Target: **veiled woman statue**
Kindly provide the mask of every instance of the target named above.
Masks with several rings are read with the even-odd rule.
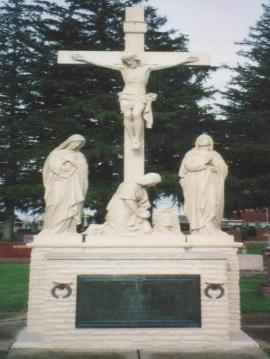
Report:
[[[211,234],[220,229],[224,210],[224,184],[228,171],[227,166],[220,154],[215,151],[213,139],[208,134],[201,134],[196,140],[194,148],[186,153],[180,167],[179,173],[180,181],[183,190],[184,198],[184,211],[190,223],[190,228],[193,233],[202,233]]]
[[[85,138],[80,135],[73,135],[53,150],[46,159],[43,169],[43,181],[45,189],[45,206],[46,204],[43,230],[50,230],[56,233],[69,232],[76,232],[77,225],[81,223],[81,214],[88,187],[88,167],[86,159],[80,150],[85,144]]]
[[[108,204],[107,208],[106,223],[111,229],[120,232],[132,232],[141,231],[146,233],[152,230],[149,220],[150,214],[149,210],[151,206],[147,192],[147,188],[155,186],[162,181],[159,174],[155,173],[148,173],[131,183],[122,182]]]

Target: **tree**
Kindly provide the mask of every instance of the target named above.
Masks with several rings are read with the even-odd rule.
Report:
[[[77,131],[86,135],[88,142],[86,153],[90,163],[90,179],[89,204],[94,208],[98,208],[98,219],[103,221],[105,206],[117,185],[122,179],[123,130],[117,95],[122,88],[122,81],[118,73],[93,66],[75,66],[69,65],[61,66],[53,66],[47,80],[49,96],[53,96],[54,102],[48,97],[47,102],[53,120],[48,120],[52,126],[53,141],[60,142],[60,138]],[[176,175],[180,158],[190,146],[195,136],[203,130],[208,130],[213,119],[207,108],[200,105],[200,100],[210,97],[213,90],[204,88],[204,82],[209,74],[209,68],[182,68],[171,69],[152,75],[148,90],[159,94],[158,102],[154,104],[155,128],[147,134],[147,168],[165,174],[165,181],[161,191],[174,194],[176,187]],[[49,2],[41,2],[46,8],[48,36],[54,45],[54,50],[123,50],[124,42],[122,25],[125,7],[139,3],[141,0],[125,1],[115,1],[99,0],[88,2],[81,0],[66,0],[65,16],[55,17],[55,10]],[[173,30],[161,31],[162,26],[166,23],[166,19],[157,15],[157,11],[151,7],[146,7],[146,20],[148,24],[148,31],[146,37],[146,49],[161,51],[187,51],[188,37]],[[175,176],[167,176],[168,172],[173,172]]]
[[[270,147],[269,143],[270,121],[270,104],[269,100],[270,92],[270,3],[263,5],[263,13],[256,26],[251,28],[247,39],[240,43],[242,49],[239,53],[245,60],[235,68],[235,74],[227,90],[224,95],[227,102],[222,107],[226,119],[224,126],[227,145],[227,157],[231,165],[232,178],[230,182],[234,198],[230,204],[230,209],[244,208],[262,206],[268,206],[270,201],[270,183],[268,180],[270,177]]]
[[[32,115],[39,106],[40,101],[39,84],[40,63],[42,62],[41,40],[35,30],[35,25],[39,18],[37,10],[34,6],[25,4],[25,0],[11,0],[5,2],[0,8],[0,81],[1,85],[0,96],[0,161],[1,167],[0,210],[6,224],[5,239],[11,239],[13,231],[14,213],[16,208],[26,209],[35,206],[40,196],[40,188],[32,186],[39,182],[38,173],[39,168],[37,160],[38,154],[36,148],[41,130],[41,126]]]
[[[27,37],[17,45],[20,56],[16,61],[21,66],[17,72],[19,76],[27,76],[28,82],[26,86],[21,86],[23,95],[16,108],[19,114],[10,114],[14,123],[20,118],[20,127],[25,136],[17,135],[17,145],[10,144],[5,135],[2,147],[7,152],[11,149],[17,164],[14,186],[10,187],[11,182],[6,175],[2,192],[6,199],[3,204],[13,198],[11,188],[32,190],[31,196],[26,190],[21,197],[22,201],[13,200],[12,210],[8,211],[5,204],[3,207],[8,218],[18,205],[32,206],[38,209],[42,206],[42,196],[40,171],[44,159],[51,150],[70,135],[76,133],[82,133],[87,139],[87,146],[85,152],[90,164],[90,187],[87,205],[98,210],[96,219],[101,222],[104,218],[105,206],[118,184],[122,179],[123,129],[117,96],[122,87],[122,81],[119,74],[93,66],[57,66],[56,56],[58,50],[123,50],[124,42],[122,25],[125,7],[140,3],[142,0],[90,0],[67,0],[61,5],[45,0],[33,0],[31,7],[22,0],[12,0],[9,5],[5,4],[1,11],[3,28],[13,3],[18,7],[18,15],[24,25],[18,28]],[[155,117],[155,128],[147,136],[147,168],[161,172],[166,178],[161,191],[165,193],[174,193],[176,189],[176,174],[180,158],[188,148],[195,136],[203,130],[207,130],[212,122],[208,109],[199,104],[200,100],[209,97],[212,92],[204,87],[204,82],[210,72],[207,68],[175,68],[153,75],[148,89],[159,94],[159,101],[154,105]],[[188,41],[187,37],[174,31],[160,31],[167,19],[157,15],[157,11],[148,5],[146,9],[146,17],[149,29],[146,38],[147,49],[165,51],[187,51]],[[17,18],[11,17],[5,26],[9,29],[5,36],[9,39],[16,36],[12,32],[16,25]],[[5,125],[2,129],[14,133],[6,116]],[[3,113],[3,119],[15,105],[10,103]],[[1,61],[3,74],[7,72],[6,63]],[[9,96],[19,96],[13,88]],[[5,162],[7,172],[11,167],[11,162]],[[15,69],[15,62],[11,62],[9,70]],[[175,176],[167,176],[168,172],[174,172]],[[8,27],[10,23],[14,24],[12,29]],[[5,56],[4,50],[1,54],[3,60]],[[24,154],[24,161],[18,160]],[[4,49],[4,39],[0,46]],[[17,78],[14,82],[20,83]]]

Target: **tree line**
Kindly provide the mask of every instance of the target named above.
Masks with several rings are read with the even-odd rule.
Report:
[[[124,49],[123,23],[125,7],[140,4],[142,0],[66,0],[60,3],[44,0],[9,0],[0,5],[0,212],[0,219],[6,223],[7,237],[11,237],[15,210],[39,212],[44,209],[41,170],[45,158],[51,150],[70,135],[76,133],[82,134],[88,139],[84,152],[88,160],[90,169],[90,187],[86,205],[97,210],[95,219],[98,223],[103,220],[107,202],[123,177],[123,128],[117,96],[122,87],[120,75],[109,70],[92,66],[57,65],[57,50],[76,50],[115,51]],[[177,180],[177,171],[183,155],[192,145],[196,136],[203,132],[209,133],[216,141],[218,150],[230,164],[230,174],[227,187],[227,213],[234,209],[269,205],[270,149],[267,139],[267,130],[270,125],[268,114],[269,108],[268,93],[270,86],[270,7],[267,3],[262,17],[242,44],[247,62],[237,67],[232,82],[224,94],[227,101],[221,108],[224,120],[217,120],[211,105],[202,105],[202,100],[210,99],[216,91],[206,86],[206,81],[215,69],[210,67],[179,67],[152,73],[148,90],[158,94],[158,100],[154,105],[155,126],[146,135],[146,169],[161,173],[163,181],[157,192],[150,194],[154,196],[174,194],[175,199],[182,200],[182,195]],[[148,29],[146,36],[146,48],[153,51],[188,51],[188,36],[184,34],[184,29],[163,31],[167,19],[158,15],[158,11],[150,6],[146,6]]]

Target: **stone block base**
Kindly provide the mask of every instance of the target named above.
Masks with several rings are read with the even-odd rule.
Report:
[[[103,349],[99,351],[93,351],[85,353],[78,351],[53,351],[55,350],[38,349],[41,343],[39,342],[37,337],[25,336],[25,333],[20,335],[15,345],[8,355],[8,359],[267,359],[268,357],[259,347],[257,343],[243,332],[241,334],[232,338],[228,345],[223,347],[218,348],[214,346],[198,345],[191,347],[183,346],[177,350],[170,350],[168,344],[168,349],[160,351],[158,349],[158,343],[154,343],[156,348],[152,351],[136,350],[138,351],[107,352]]]
[[[109,236],[90,237],[87,243],[81,243],[72,238],[52,238],[36,239],[33,245],[31,261],[30,284],[27,329],[20,334],[12,349],[28,349],[83,352],[90,353],[98,352],[103,349],[115,353],[139,350],[144,353],[159,352],[189,353],[191,349],[195,353],[219,352],[223,348],[229,351],[245,347],[257,348],[256,343],[247,338],[240,330],[239,285],[238,244],[226,239],[207,242],[204,238],[196,237],[196,241],[182,242],[181,237],[162,234],[145,237],[125,237],[113,238]],[[77,325],[78,284],[80,276],[112,276],[116,277],[127,276],[149,276],[153,277],[164,276],[174,276],[178,277],[191,276],[200,277],[199,285],[200,299],[200,323],[192,327],[186,325],[182,327],[151,326],[143,327],[81,327]],[[237,333],[232,341],[232,333]]]

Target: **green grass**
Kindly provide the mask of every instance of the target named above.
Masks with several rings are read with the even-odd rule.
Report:
[[[242,278],[240,282],[241,296],[241,309],[242,313],[270,313],[270,299],[263,296],[260,292],[260,287],[267,279],[262,275],[257,275],[253,277]]]
[[[28,288],[29,265],[25,264],[4,263],[0,263],[0,315],[4,316],[13,315],[11,314],[25,311],[27,306]],[[262,296],[259,289],[261,284],[265,282],[265,277],[262,275],[257,275],[253,277],[241,278],[241,307],[242,313],[270,313],[270,299]]]
[[[246,250],[247,248],[247,254],[258,254],[262,255],[263,253],[263,249],[265,248],[265,244],[263,243],[247,243],[246,241],[245,246]]]
[[[28,288],[29,266],[28,264],[1,263],[0,264],[0,316],[8,314],[21,312],[26,310],[28,293]]]

